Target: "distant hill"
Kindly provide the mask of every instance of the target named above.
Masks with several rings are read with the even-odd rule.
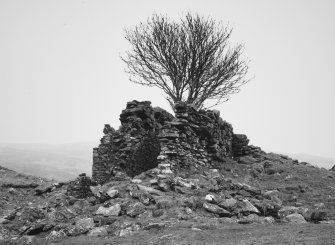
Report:
[[[0,144],[0,165],[22,173],[49,178],[52,178],[59,181],[63,181],[73,179],[79,174],[84,172],[91,176],[92,158],[92,148],[97,146],[98,142],[78,142],[80,143],[62,144]]]
[[[335,164],[335,158],[330,158],[317,156],[313,155],[305,154],[287,154],[291,157],[300,161],[301,162],[307,162],[313,165],[315,165],[319,167],[324,167],[322,168],[328,169],[332,168]]]
[[[63,181],[74,179],[79,174],[84,172],[91,177],[92,160],[92,148],[98,146],[98,142],[76,142],[78,143],[64,144],[8,144],[0,143],[0,165],[22,173]],[[316,156],[305,154],[280,153],[290,156],[291,158],[310,163],[319,167],[329,169],[335,165],[335,159]]]

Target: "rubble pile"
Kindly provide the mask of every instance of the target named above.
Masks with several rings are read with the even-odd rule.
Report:
[[[1,224],[4,230],[0,232],[2,239],[14,241],[18,244],[28,244],[26,239],[36,239],[35,244],[47,244],[61,241],[69,237],[83,236],[98,237],[120,237],[143,231],[148,231],[152,229],[164,229],[182,224],[191,227],[213,225],[218,226],[228,224],[268,224],[281,223],[304,224],[308,222],[327,223],[327,214],[324,210],[324,204],[319,204],[317,208],[311,210],[300,205],[291,206],[283,203],[283,193],[274,188],[269,190],[258,188],[225,176],[217,169],[209,168],[204,168],[190,177],[182,177],[178,174],[169,173],[155,175],[155,169],[150,169],[132,178],[126,178],[122,180],[113,180],[101,185],[96,185],[88,176],[80,175],[75,181],[61,185],[53,185],[51,192],[46,192],[39,196],[41,202],[31,203],[15,208],[0,218]],[[293,165],[293,160],[276,156],[281,159]],[[264,154],[269,159],[275,156]]]

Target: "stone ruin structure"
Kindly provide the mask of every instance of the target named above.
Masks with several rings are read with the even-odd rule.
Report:
[[[150,169],[154,169],[157,174],[180,173],[191,173],[202,167],[216,168],[223,164],[229,159],[249,155],[257,157],[262,151],[259,147],[250,146],[246,135],[234,134],[232,126],[221,118],[218,110],[197,110],[193,107],[183,102],[175,103],[175,116],[158,107],[152,107],[149,101],[139,102],[135,100],[127,103],[127,107],[120,115],[121,127],[117,130],[113,129],[110,125],[106,124],[103,131],[104,135],[99,146],[93,149],[93,157],[92,178],[99,183],[104,183],[121,175],[135,176]]]

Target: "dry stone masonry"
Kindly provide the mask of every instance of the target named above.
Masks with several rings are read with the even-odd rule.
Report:
[[[242,134],[234,134],[233,137],[233,143],[232,141],[234,156],[235,158],[245,156],[249,156],[258,157],[265,153],[262,151],[260,147],[252,146],[254,145],[249,145],[249,140],[246,135]]]
[[[123,178],[127,176],[133,177],[150,169],[155,169],[157,174],[174,173],[191,173],[202,167],[217,167],[225,163],[226,159],[248,155],[256,155],[262,152],[260,148],[248,145],[249,141],[245,135],[234,135],[232,126],[220,117],[220,112],[215,110],[199,110],[183,102],[175,103],[175,116],[158,107],[152,107],[149,101],[135,101],[127,102],[127,108],[120,114],[121,127],[117,130],[113,129],[110,125],[106,124],[103,131],[104,135],[99,146],[93,150],[93,179],[99,183],[104,183],[111,179]]]
[[[89,196],[93,195],[91,191],[90,186],[96,185],[91,179],[90,177],[86,176],[85,172],[84,174],[80,174],[76,180],[70,182],[70,183],[67,189],[67,194],[76,198],[85,198]]]

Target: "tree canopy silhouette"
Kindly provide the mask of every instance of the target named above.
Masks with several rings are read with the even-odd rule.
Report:
[[[174,103],[182,101],[192,104],[198,108],[203,108],[205,100],[214,100],[213,106],[228,100],[230,95],[239,91],[240,86],[244,84],[248,81],[245,77],[248,70],[248,63],[241,58],[243,51],[243,45],[239,44],[231,49],[228,42],[232,32],[232,29],[222,25],[222,22],[217,22],[210,18],[206,18],[195,14],[188,13],[178,21],[171,20],[166,16],[155,14],[150,18],[146,22],[125,30],[125,37],[131,45],[131,49],[121,58],[127,65],[126,72],[130,74],[130,80],[136,83],[149,86],[155,86],[161,89],[167,94],[167,98],[172,108]]]

